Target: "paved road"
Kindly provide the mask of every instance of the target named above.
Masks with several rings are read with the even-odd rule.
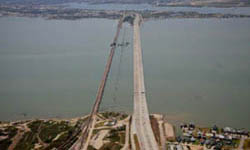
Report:
[[[162,120],[158,122],[160,123],[159,124],[160,136],[161,146],[161,150],[166,150],[166,146],[165,142],[166,144],[166,139],[163,127],[164,126],[164,122]]]
[[[136,132],[141,150],[159,150],[159,148],[155,139],[150,122],[149,117],[145,92],[144,78],[143,67],[142,54],[140,36],[140,28],[141,16],[137,14],[136,13],[136,17],[134,21],[134,51],[134,103],[134,110],[133,119]]]
[[[239,150],[243,150],[244,143],[245,139],[244,137],[241,137],[240,142],[238,149]]]
[[[120,150],[130,150],[129,145],[129,139],[130,125],[130,116],[126,121],[125,119],[126,127],[125,141],[125,143],[122,149]]]

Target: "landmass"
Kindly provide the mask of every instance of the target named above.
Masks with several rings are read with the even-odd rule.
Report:
[[[248,0],[2,0],[0,3],[5,4],[20,4],[31,5],[29,4],[36,5],[47,5],[56,4],[75,3],[80,3],[85,2],[83,3],[98,4],[116,3],[119,4],[141,4],[146,3],[154,6],[169,7],[169,6],[176,7],[184,6],[187,7],[249,7],[250,5],[250,1]]]
[[[221,7],[219,8],[224,7],[224,8],[231,7],[249,7],[250,5],[250,1],[248,0],[165,0],[167,1],[162,1],[158,2],[158,1],[154,3],[155,6],[168,7]]]
[[[250,135],[249,131],[242,129],[237,129],[229,127],[219,127],[215,125],[208,127],[202,127],[193,123],[184,123],[177,127],[168,122],[164,115],[156,114],[151,114],[150,119],[151,125],[157,142],[162,148],[164,147],[169,150],[200,150],[211,149],[221,150],[244,149],[250,149]],[[39,119],[10,122],[0,122],[0,150],[28,150],[32,149],[36,150],[67,149],[77,140],[81,133],[79,132],[80,126],[84,125],[89,116],[70,119]],[[130,134],[131,126],[131,115],[117,112],[102,112],[97,115],[97,121],[94,127],[93,134],[89,145],[88,150],[126,150],[131,148],[131,144],[135,144],[138,150],[140,148],[138,143],[131,143],[130,139],[132,135]],[[176,132],[180,129],[180,133]]]
[[[126,11],[102,10],[74,9],[76,8],[66,8],[62,6],[52,5],[26,5],[0,4],[0,17],[8,16],[21,17],[41,17],[47,19],[59,19],[74,20],[86,18],[99,18],[118,19],[125,13],[136,13],[140,14],[146,19],[155,19],[178,18],[249,18],[250,16],[250,15],[240,14],[232,14],[210,13],[188,12],[182,11],[178,12],[166,11],[156,11],[150,10],[138,11],[134,10]]]

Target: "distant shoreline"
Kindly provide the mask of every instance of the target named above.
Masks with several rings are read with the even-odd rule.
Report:
[[[125,4],[134,5],[147,4],[156,7],[205,7],[224,8],[243,7],[250,7],[250,2],[243,0],[233,1],[235,0],[229,1],[216,1],[205,0],[203,1],[199,0],[195,0],[190,2],[182,1],[178,1],[170,0],[166,2],[162,1],[160,1],[162,2],[150,0],[152,1],[142,0],[138,1],[128,0],[105,0],[101,1],[95,0],[57,0],[53,1],[33,0],[27,0],[23,1],[19,0],[13,1],[3,0],[0,4],[1,6],[1,4],[8,5],[6,4],[13,5],[37,5],[35,6],[42,5],[62,5],[70,3],[79,3],[77,4],[85,3],[90,5],[94,5],[113,4],[121,4],[121,5]]]
[[[173,11],[169,11],[147,10],[138,11],[132,10],[127,11],[105,10],[100,10],[80,9],[68,8],[57,6],[52,6],[42,5],[36,6],[30,5],[32,6],[24,5],[4,5],[0,4],[0,17],[8,16],[21,17],[39,17],[44,18],[49,20],[54,19],[71,20],[75,20],[87,18],[101,18],[114,19],[118,19],[125,13],[135,12],[140,14],[146,19],[157,19],[180,18],[234,18],[250,18],[250,15],[240,14],[232,14],[212,13],[201,13],[194,11],[181,11],[177,12]]]

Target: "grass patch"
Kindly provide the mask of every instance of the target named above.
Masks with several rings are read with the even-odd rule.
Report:
[[[238,147],[240,143],[240,139],[237,139],[232,141],[232,144],[234,147]]]
[[[114,117],[116,118],[116,117],[120,116],[120,113],[114,112],[104,112],[102,113],[101,113],[103,117],[105,117],[107,119]]]
[[[110,119],[115,118],[121,120],[122,120],[128,117],[128,114],[117,112],[102,112],[104,113],[99,113],[106,119]]]
[[[245,139],[243,148],[246,149],[250,149],[250,139]]]
[[[196,145],[200,145],[200,141],[198,140],[197,140],[192,144]]]
[[[103,139],[108,140],[114,143],[119,143],[123,145],[125,144],[125,132],[124,130],[120,130],[119,128],[117,129],[111,129],[108,136]]]
[[[120,142],[120,137],[118,132],[115,132],[117,131],[112,129],[110,132],[109,136],[105,137],[105,139],[107,139],[112,142]]]
[[[124,146],[126,140],[126,136],[125,132],[122,132],[119,134],[120,138],[120,144],[121,142]]]
[[[95,128],[101,127],[104,126],[105,121],[101,121],[103,122],[100,122],[96,124],[95,123]]]
[[[14,150],[30,150],[34,148],[35,143],[39,142],[38,141],[34,133],[30,132],[26,132],[23,136],[21,140],[19,141]]]
[[[105,144],[99,149],[102,150],[119,150],[123,147],[122,146],[116,143],[110,142]]]
[[[89,117],[89,116],[82,119],[78,119],[76,124],[79,124],[77,125],[85,123],[89,118]]]
[[[50,143],[59,133],[64,132],[70,129],[71,128],[65,121],[57,122],[48,121],[48,122],[43,123],[41,127],[41,131],[39,135],[39,136],[43,142],[48,143]]]
[[[8,136],[8,138],[4,140],[1,140],[0,143],[0,149],[8,149],[8,148],[11,144],[12,143],[11,139],[17,134],[17,128],[13,127],[14,126],[10,126],[5,129],[0,131],[0,135],[4,135],[3,136],[7,134]]]
[[[198,128],[201,132],[206,133],[210,133],[211,129],[210,131],[210,128],[206,128],[204,127],[202,128]],[[198,131],[197,129],[196,131]]]
[[[134,136],[135,146],[136,146],[136,150],[140,150],[140,147],[138,138],[136,134],[132,135]]]
[[[56,140],[51,143],[45,150],[50,150],[54,148],[56,148],[60,146],[71,137],[73,132],[73,128],[70,129],[66,132],[65,132]]]
[[[150,121],[153,131],[155,138],[158,144],[161,145],[160,138],[160,133],[159,124],[156,118],[152,115],[150,115]]]
[[[34,134],[35,133],[38,131],[39,127],[43,122],[42,120],[35,120],[37,121],[32,121],[32,122],[28,124],[28,126],[31,130]]]
[[[99,129],[95,129],[92,131],[92,135],[96,135],[100,130]]]
[[[87,150],[98,150],[93,147],[94,146],[89,145],[88,146]]]
[[[7,127],[4,131],[8,133],[8,135],[10,138],[14,137],[17,133],[17,128],[12,126],[8,126],[10,127]]]
[[[122,114],[120,119],[123,120],[127,118],[128,116],[128,114]]]

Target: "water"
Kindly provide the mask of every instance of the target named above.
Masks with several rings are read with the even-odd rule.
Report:
[[[62,116],[66,117],[77,116],[89,112],[93,103],[97,89],[109,51],[109,46],[114,34],[117,21],[98,19],[90,19],[75,21],[48,21],[41,19],[17,18],[9,17],[11,18],[0,18],[1,27],[0,32],[0,66],[1,70],[0,75],[0,120],[11,119],[15,119],[20,118],[24,112],[30,117],[51,117]]]
[[[72,8],[86,9],[95,10],[151,10],[168,11],[172,11],[176,12],[181,11],[186,11],[190,12],[191,11],[195,11],[201,13],[213,13],[232,14],[243,14],[250,15],[250,8],[248,7],[236,7],[226,8],[206,7],[159,7],[148,4],[111,4],[113,3],[107,4],[94,4],[94,5],[86,3],[66,3],[67,7]]]
[[[186,121],[191,121],[205,125],[211,125],[215,124],[249,129],[250,121],[249,117],[250,95],[250,43],[250,19],[169,19],[167,20],[145,22],[142,27],[141,33],[147,92],[147,96],[150,112],[167,114],[169,118]],[[51,117],[74,117],[86,114],[91,110],[109,51],[109,45],[113,38],[116,29],[117,21],[102,19],[86,19],[74,21],[58,20],[45,20],[37,18],[23,18],[7,17],[0,20],[0,120],[10,120],[40,117],[44,118]],[[131,112],[133,108],[132,91],[132,44],[122,51],[122,60],[117,94],[114,95],[115,91],[116,75],[118,71],[119,61],[118,57],[121,53],[121,48],[117,49],[104,97],[101,110],[115,110]],[[132,43],[132,32],[129,25],[125,25],[127,31],[121,30],[120,43],[125,32],[124,40]]]
[[[150,99],[150,109],[162,113],[173,114],[180,118],[186,118],[190,121],[198,122],[205,125],[214,123],[225,126],[232,126],[249,128],[250,121],[249,117],[250,111],[249,107],[250,105],[250,43],[249,45],[250,37],[250,19],[228,19],[224,20],[214,19],[172,19],[163,21],[147,22],[143,25],[142,32],[142,43],[144,52],[145,78],[147,82],[148,92],[148,96]]]

